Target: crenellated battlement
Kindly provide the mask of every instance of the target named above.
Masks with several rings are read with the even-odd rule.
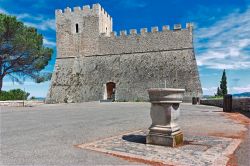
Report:
[[[172,32],[184,30],[192,30],[193,28],[193,24],[191,23],[186,23],[186,28],[182,28],[182,25],[180,24],[174,24],[174,25],[171,30],[170,25],[165,25],[161,27],[161,29],[157,26],[152,26],[150,32],[148,28],[140,28],[140,33],[138,33],[137,29],[129,29],[128,31],[126,30],[122,30],[119,32],[119,36],[117,35],[118,33],[116,31],[110,32],[110,36],[109,37],[120,37],[129,36],[140,35],[144,35],[153,33],[164,32],[169,31],[167,32]],[[102,36],[106,37],[108,36],[103,35]]]
[[[78,14],[82,14],[86,16],[101,16],[99,15],[105,16],[109,19],[112,20],[112,17],[105,11],[101,5],[97,3],[98,4],[93,4],[92,7],[90,5],[86,5],[82,7],[82,8],[78,6],[73,8],[73,10],[69,7],[68,7],[63,10],[59,9],[58,8],[55,12],[57,17],[60,16],[71,15]]]
[[[113,23],[112,17],[102,8],[100,4],[93,4],[92,6],[88,5],[86,5],[82,7],[77,6],[72,9],[68,7],[63,10],[59,9],[55,11],[56,17],[56,23],[57,33],[64,33],[77,34],[79,33],[90,38],[98,38],[99,34],[102,37],[104,32],[106,34],[103,36],[109,36],[111,31],[113,31],[112,27]]]
[[[122,30],[118,33],[112,31],[113,23],[112,17],[102,8],[100,4],[93,4],[92,6],[88,5],[83,6],[82,8],[78,6],[72,9],[68,7],[63,10],[56,10],[56,15],[59,21],[58,21],[60,24],[60,20],[65,18],[67,19],[74,20],[72,25],[71,26],[71,31],[74,32],[75,27],[74,29],[75,24],[79,24],[79,31],[81,32],[86,31],[86,28],[83,28],[84,24],[85,24],[84,21],[79,20],[81,19],[86,16],[86,17],[90,16],[99,17],[99,24],[98,22],[99,30],[99,35],[102,37],[122,37],[140,35],[145,35],[153,33],[158,33],[170,31],[172,32],[184,30],[189,29],[187,30],[192,30],[193,28],[193,24],[191,23],[186,23],[186,27],[184,28],[183,29],[181,24],[174,24],[171,28],[169,25],[165,25],[161,27],[161,28],[157,26],[151,27],[151,29],[146,28],[142,28],[138,31],[137,29]],[[87,33],[91,32],[92,28],[89,28],[89,30]]]

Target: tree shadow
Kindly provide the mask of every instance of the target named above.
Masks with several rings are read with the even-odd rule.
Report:
[[[146,144],[146,136],[144,135],[136,135],[130,134],[132,135],[126,135],[122,136],[122,139],[127,141],[135,143]]]

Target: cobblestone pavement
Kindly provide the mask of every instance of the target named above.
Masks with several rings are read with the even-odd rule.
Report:
[[[77,148],[75,145],[85,144],[127,133],[140,130],[146,130],[151,125],[150,112],[150,103],[107,103],[89,102],[91,103],[67,104],[43,105],[32,107],[0,107],[0,132],[1,146],[0,165],[9,165],[13,166],[28,165],[52,165],[54,166],[61,165],[136,165],[142,164],[140,161],[132,162],[119,157],[84,149]],[[180,125],[186,138],[190,140],[194,138],[187,136],[195,136],[195,138],[210,138],[210,136],[214,136],[220,141],[225,140],[225,144],[221,144],[219,148],[226,147],[232,138],[238,139],[238,135],[247,130],[245,126],[231,119],[221,115],[222,111],[220,108],[208,106],[200,106],[202,105],[193,106],[189,104],[181,104],[181,110]],[[197,148],[197,153],[204,149],[204,146],[185,145],[188,147],[193,147]],[[245,157],[244,154],[247,151],[242,151],[239,155]],[[226,137],[222,139],[217,138],[219,136]],[[232,149],[229,153],[233,153]]]
[[[240,144],[241,140],[237,139],[217,137],[207,136],[196,136],[186,135],[184,138],[185,144],[176,148],[166,147],[161,146],[149,145],[145,144],[146,138],[146,132],[138,131],[139,132],[130,133],[123,135],[102,140],[88,144],[79,145],[80,148],[92,150],[106,153],[116,155],[123,156],[131,158],[137,158],[150,161],[154,161],[165,164],[172,165],[204,166],[213,165],[226,165],[229,159],[228,157],[237,147]]]

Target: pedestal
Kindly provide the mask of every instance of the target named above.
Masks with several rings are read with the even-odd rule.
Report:
[[[183,135],[177,122],[180,114],[180,110],[179,108],[180,104],[182,101],[183,97],[184,89],[173,89],[165,88],[161,89],[156,88],[152,89],[148,90],[151,106],[150,115],[152,120],[152,124],[149,128],[149,132],[146,139],[146,143],[150,144],[167,146],[174,147],[183,143]]]

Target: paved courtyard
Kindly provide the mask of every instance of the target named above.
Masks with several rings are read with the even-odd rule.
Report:
[[[111,137],[114,137],[141,130],[144,131],[150,126],[151,120],[149,115],[150,107],[150,103],[107,103],[89,102],[91,103],[73,104],[39,105],[41,106],[21,108],[23,107],[1,107],[1,164],[4,165],[99,165],[129,165],[146,164],[135,160],[126,160],[121,157],[119,157],[86,149],[79,148],[79,145],[85,145]],[[241,136],[247,129],[244,125],[227,117],[222,115],[222,110],[216,107],[204,106],[199,105],[195,106],[188,104],[182,104],[181,111],[180,125],[188,139],[192,139],[192,136],[198,136],[193,139],[206,138],[225,140],[225,146],[227,141],[235,140],[239,140]],[[243,152],[250,152],[243,149]],[[239,155],[242,155],[239,150]]]

